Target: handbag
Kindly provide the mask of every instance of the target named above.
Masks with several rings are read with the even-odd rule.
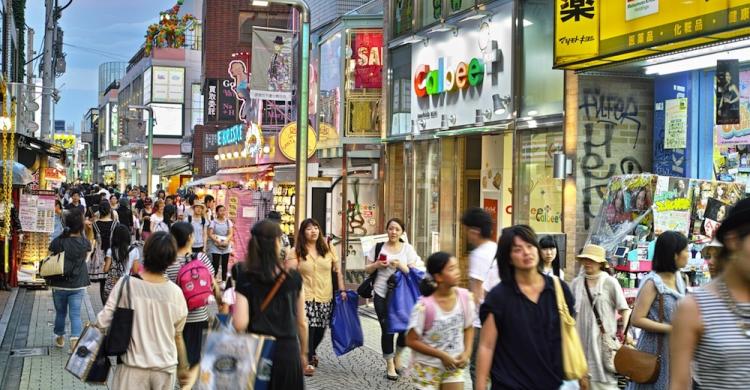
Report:
[[[92,324],[87,324],[79,339],[74,352],[70,356],[66,364],[65,369],[81,381],[92,384],[106,384],[111,368],[111,362],[104,352],[103,344],[105,337],[101,329]]]
[[[588,370],[587,363],[579,336],[577,332],[575,319],[571,315],[566,301],[565,300],[560,280],[556,277],[552,277],[555,287],[556,299],[560,320],[560,324],[562,340],[563,379],[568,380],[577,380],[582,378],[587,375]]]
[[[106,356],[118,356],[126,353],[128,349],[131,340],[132,334],[134,310],[128,306],[131,306],[130,295],[130,289],[129,285],[130,277],[127,273],[122,283],[124,284],[118,292],[118,296],[116,300],[116,305],[111,324],[106,336],[105,341],[104,349]],[[123,289],[127,290],[125,294],[127,303],[125,307],[120,307],[120,301]]]
[[[613,373],[616,372],[614,364],[614,356],[620,346],[615,337],[607,334],[597,308],[596,307],[588,284],[585,280],[583,281],[587,295],[596,319],[600,332],[599,344],[602,362],[606,370]]]
[[[663,336],[658,336],[657,351],[656,355],[646,352],[640,351],[627,345],[624,340],[622,345],[615,355],[614,362],[616,372],[621,374],[628,378],[635,383],[648,384],[656,382],[660,374],[663,343]],[[664,322],[664,298],[662,294],[658,294],[659,304],[659,322]],[[631,323],[630,318],[624,333],[626,339]]]
[[[64,276],[64,269],[65,257],[64,252],[60,252],[55,254],[51,254],[44,259],[42,261],[40,265],[40,275],[45,278],[56,276]]]
[[[373,272],[358,286],[357,291],[358,295],[363,298],[369,299],[373,297],[374,284],[378,273],[377,269]],[[374,258],[376,262],[384,244],[385,243],[377,243],[375,247]]]

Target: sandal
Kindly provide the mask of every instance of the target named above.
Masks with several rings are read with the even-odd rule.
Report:
[[[391,375],[387,373],[386,374],[386,378],[391,381],[397,381],[399,379],[399,375]]]
[[[315,371],[315,367],[311,365],[308,365],[303,371],[304,376],[310,377],[314,375]]]

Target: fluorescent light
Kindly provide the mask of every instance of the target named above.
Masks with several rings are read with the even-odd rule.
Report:
[[[681,72],[716,67],[717,60],[730,59],[740,59],[750,57],[750,47],[744,47],[746,48],[725,51],[689,58],[683,59],[646,66],[645,73],[649,75],[654,74],[663,75]]]
[[[253,0],[252,2],[252,6],[265,7],[266,7],[269,5],[269,1],[261,0]]]
[[[534,23],[526,19],[523,19],[523,25],[524,27],[528,27],[534,24]]]
[[[161,157],[163,159],[178,159],[184,157],[181,155],[166,155]]]

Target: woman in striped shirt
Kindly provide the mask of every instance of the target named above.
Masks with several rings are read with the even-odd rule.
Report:
[[[675,314],[671,346],[671,390],[681,390],[690,388],[692,379],[694,389],[750,389],[750,312],[750,199],[744,199],[736,204],[718,230],[716,237],[724,246],[719,261],[723,262],[723,272],[707,286],[696,291],[681,302]]]

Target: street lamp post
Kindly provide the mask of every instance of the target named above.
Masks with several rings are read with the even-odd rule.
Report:
[[[299,65],[297,69],[297,86],[296,103],[297,115],[296,162],[295,223],[297,227],[306,218],[307,206],[307,184],[308,174],[307,169],[308,155],[307,151],[308,145],[308,113],[309,91],[309,55],[310,33],[310,12],[309,7],[304,0],[271,0],[267,1],[253,0],[252,5],[257,6],[267,6],[271,4],[282,4],[294,7],[299,13],[300,30],[298,44]]]
[[[128,107],[131,110],[145,110],[149,112],[149,116],[147,130],[147,193],[151,195],[152,189],[152,179],[153,157],[153,126],[155,121],[152,107],[143,105],[133,105]]]

